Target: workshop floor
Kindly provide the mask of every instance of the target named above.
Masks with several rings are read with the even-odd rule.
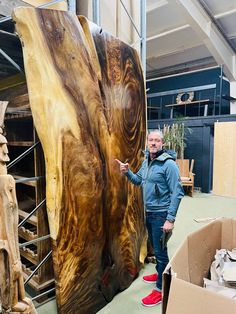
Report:
[[[172,257],[178,247],[187,235],[204,225],[206,223],[198,223],[193,220],[196,218],[219,217],[227,217],[236,218],[236,198],[231,198],[215,196],[211,194],[195,193],[193,198],[185,196],[181,203],[176,221],[173,235],[168,244],[170,258]],[[145,264],[145,265],[139,276],[128,289],[115,296],[113,300],[97,313],[102,314],[136,314],[140,313],[157,314],[161,314],[161,305],[147,308],[141,305],[140,301],[142,297],[146,296],[154,287],[154,285],[147,284],[142,281],[142,275],[152,273],[155,271],[154,264]],[[54,300],[36,308],[39,314],[57,314],[56,302]]]

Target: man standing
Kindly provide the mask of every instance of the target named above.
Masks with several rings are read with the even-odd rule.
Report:
[[[142,304],[145,306],[153,306],[161,302],[162,298],[162,275],[165,268],[169,261],[167,247],[163,244],[162,237],[166,235],[173,229],[177,211],[181,200],[184,195],[183,189],[180,180],[179,170],[172,156],[167,153],[162,149],[163,143],[163,134],[158,130],[154,130],[149,133],[147,141],[148,152],[147,157],[143,162],[139,170],[135,175],[129,168],[128,163],[123,163],[117,159],[116,160],[120,167],[120,170],[134,185],[142,185],[144,206],[145,210],[146,222],[149,238],[154,249],[155,255],[157,262],[156,269],[157,273],[150,275],[144,276],[143,280],[148,283],[152,283],[156,282],[156,288],[147,296],[142,299]]]

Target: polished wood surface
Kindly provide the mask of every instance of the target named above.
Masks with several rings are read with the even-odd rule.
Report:
[[[141,265],[139,261],[140,248],[144,233],[143,212],[140,189],[130,184],[125,177],[120,175],[114,161],[115,157],[129,162],[133,170],[137,170],[142,158],[141,151],[144,146],[146,125],[144,83],[137,53],[130,47],[88,23],[83,17],[79,19],[71,13],[46,10],[20,8],[15,11],[14,19],[23,44],[24,59],[30,100],[34,121],[44,152],[46,164],[47,206],[51,234],[53,241],[53,255],[58,308],[60,313],[95,313],[114,297],[115,293],[128,287],[137,275]]]

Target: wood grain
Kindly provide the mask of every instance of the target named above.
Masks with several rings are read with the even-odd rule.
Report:
[[[53,255],[58,307],[60,313],[94,313],[112,299],[115,293],[127,287],[137,275],[140,268],[139,255],[144,232],[143,213],[140,190],[128,183],[115,167],[114,159],[118,158],[130,162],[132,169],[137,169],[141,156],[141,150],[144,146],[145,130],[145,106],[144,87],[141,70],[136,52],[125,44],[105,33],[99,33],[99,29],[95,28],[90,35],[90,26],[85,19],[81,18],[83,29],[76,16],[71,13],[46,10],[20,8],[15,11],[14,18],[22,41],[29,96],[34,121],[44,152],[46,164],[47,206],[51,234],[53,241]]]
[[[109,142],[110,148],[106,146],[107,156],[107,160],[117,158],[129,162],[132,169],[137,170],[140,163],[141,155],[140,147],[144,147],[145,129],[145,101],[143,77],[138,55],[136,51],[124,43],[109,34],[96,25],[90,22],[85,17],[79,17],[79,19],[84,31],[92,57],[93,65],[98,76],[100,91],[108,128],[109,132]],[[107,264],[105,271],[111,282],[114,281],[119,284],[122,289],[126,288],[137,274],[139,267],[139,258],[140,238],[143,232],[143,221],[142,216],[143,212],[138,209],[141,203],[139,188],[127,183],[126,179],[122,178],[117,182],[117,174],[113,171],[111,162],[107,162],[109,182],[113,183],[107,185],[107,210],[106,215],[108,222],[108,227],[106,231],[107,238],[109,239],[106,243],[106,254],[111,262]],[[108,298],[115,293],[115,285],[102,286],[103,292]],[[125,189],[125,194],[121,193]]]

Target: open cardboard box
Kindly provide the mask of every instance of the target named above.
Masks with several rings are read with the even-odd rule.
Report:
[[[225,248],[231,250],[236,247],[236,219],[228,219],[224,218],[212,222],[193,233],[188,236],[168,264],[163,275],[163,299],[162,308],[163,314],[217,314],[236,313],[236,300],[228,298],[219,294],[207,290],[203,288],[203,277],[209,278],[210,267],[215,255],[217,249]]]

